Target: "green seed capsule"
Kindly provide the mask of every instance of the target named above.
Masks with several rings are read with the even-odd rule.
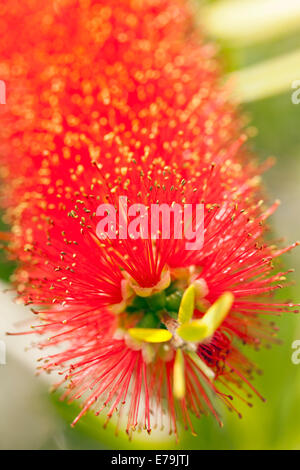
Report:
[[[163,291],[146,298],[145,299],[146,301],[149,309],[154,312],[165,308],[166,300],[166,296],[164,291]]]
[[[169,295],[166,299],[166,309],[169,311],[174,311],[178,312],[180,305],[183,293],[183,291],[177,290],[176,291]]]

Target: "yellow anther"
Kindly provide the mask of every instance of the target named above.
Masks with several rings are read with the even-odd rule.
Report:
[[[227,292],[220,296],[217,300],[207,311],[203,317],[202,316],[201,322],[207,326],[210,336],[216,331],[223,322],[227,316],[231,309],[234,301],[234,297],[231,292]]]
[[[176,332],[184,341],[191,342],[198,342],[204,339],[208,336],[209,336],[208,331],[208,327],[201,321],[203,320],[193,320],[195,321],[188,322],[181,325],[177,328]]]
[[[181,300],[178,316],[178,321],[180,324],[184,324],[190,321],[192,317],[194,312],[195,300],[195,287],[192,283],[185,291]]]
[[[210,307],[202,318],[198,320],[194,320],[180,325],[176,332],[183,340],[187,341],[196,342],[200,342],[209,337],[213,335],[214,333],[219,327],[223,322],[231,309],[234,301],[234,295],[230,292],[226,292]]]
[[[172,333],[165,329],[145,328],[132,328],[128,330],[129,335],[133,338],[137,340],[143,341],[149,343],[161,343],[169,341],[172,337]]]
[[[183,353],[181,349],[177,349],[176,354],[174,365],[173,380],[173,390],[174,396],[178,399],[183,399],[185,395],[185,389],[186,391],[185,382],[185,375],[184,358]]]

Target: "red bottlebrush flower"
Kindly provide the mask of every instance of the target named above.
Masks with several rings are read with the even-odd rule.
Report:
[[[5,80],[10,84],[7,110],[3,111],[4,126],[1,146],[6,214],[12,225],[12,236],[8,251],[21,262],[14,276],[20,300],[33,305],[41,320],[35,331],[49,338],[39,346],[59,345],[58,353],[46,358],[43,370],[59,369],[68,385],[64,394],[70,401],[85,396],[82,411],[74,423],[91,407],[98,415],[105,405],[109,407],[108,419],[127,402],[127,432],[142,424],[149,432],[153,425],[161,423],[166,409],[170,417],[170,431],[176,432],[178,416],[191,428],[190,413],[199,416],[208,409],[220,420],[208,393],[208,386],[231,410],[233,394],[244,400],[248,388],[255,391],[248,378],[255,367],[238,349],[241,342],[255,346],[274,340],[274,327],[268,317],[288,310],[290,306],[277,303],[269,297],[279,286],[285,273],[273,272],[272,261],[289,249],[277,249],[264,241],[265,221],[276,210],[277,202],[268,210],[263,204],[259,176],[263,170],[243,146],[245,140],[240,120],[226,98],[226,91],[218,86],[219,73],[212,46],[204,44],[194,30],[184,2],[164,0],[104,0],[94,1],[56,0],[40,8],[40,2],[11,2],[9,11],[2,3],[1,22],[7,42],[3,48]],[[119,236],[123,228],[118,219],[125,207],[119,208],[119,197],[125,197],[128,205],[139,204],[149,208],[153,205],[204,205],[204,244],[196,250],[186,249],[187,238],[177,239],[171,229],[170,238],[133,237],[129,229],[128,238]],[[99,237],[97,209],[101,203],[116,209],[117,219],[111,230],[115,237]],[[12,33],[12,25],[19,25],[17,32]]]

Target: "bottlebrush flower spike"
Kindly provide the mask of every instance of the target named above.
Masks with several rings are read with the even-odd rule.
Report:
[[[91,408],[98,414],[108,405],[108,419],[127,404],[127,431],[143,426],[148,430],[164,422],[166,409],[170,418],[170,432],[177,432],[177,419],[192,428],[190,412],[198,416],[209,410],[221,421],[208,394],[207,387],[232,410],[233,394],[247,402],[250,389],[256,393],[249,380],[255,367],[239,348],[240,342],[252,345],[276,341],[269,317],[289,310],[292,305],[280,304],[268,297],[282,285],[284,273],[274,271],[272,263],[279,256],[292,248],[278,249],[264,242],[265,221],[276,210],[277,202],[267,210],[262,200],[260,174],[264,171],[244,147],[242,124],[218,84],[219,72],[212,45],[205,45],[194,30],[185,2],[178,0],[102,0],[96,1],[52,0],[41,7],[40,1],[12,1],[8,4],[1,2],[1,26],[7,44],[1,45],[3,79],[8,81],[8,104],[2,112],[1,147],[1,176],[4,181],[3,202],[12,229],[8,252],[21,263],[13,278],[21,301],[33,305],[41,322],[34,330],[41,335],[40,347],[59,346],[58,353],[45,358],[42,370],[62,370],[62,384],[68,384],[63,398],[84,400],[82,411],[73,424]],[[172,229],[169,238],[124,236],[124,215],[133,204],[144,205],[204,204],[204,244],[196,250],[186,249],[186,238],[178,239]],[[112,236],[102,236],[97,213],[100,203],[116,208],[117,219],[106,227]],[[140,219],[140,231],[149,228]]]

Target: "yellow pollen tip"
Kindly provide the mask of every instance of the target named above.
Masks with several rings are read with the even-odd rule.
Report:
[[[200,342],[213,335],[214,333],[219,327],[223,322],[231,309],[234,301],[234,295],[230,292],[226,292],[210,307],[202,318],[197,320],[190,321],[180,325],[176,332],[183,340],[187,341],[196,342]]]
[[[169,331],[165,329],[145,328],[132,328],[128,330],[129,335],[133,338],[137,340],[143,341],[149,343],[160,343],[167,342],[172,338],[172,334]]]
[[[193,320],[195,321],[188,322],[181,325],[177,328],[176,332],[184,341],[191,342],[198,342],[205,339],[209,334],[208,326],[201,322],[203,321],[201,320]]]
[[[192,283],[185,291],[181,300],[178,316],[178,321],[180,324],[184,324],[190,321],[192,317],[194,312],[195,300],[195,287]]]
[[[185,385],[185,377],[184,358],[183,353],[181,349],[178,349],[176,352],[175,363],[174,361],[173,383],[173,391],[175,398],[179,399],[183,399],[185,395],[186,386]]]
[[[210,334],[213,334],[219,327],[223,322],[227,316],[231,309],[234,302],[234,295],[230,292],[226,292],[221,296],[217,300],[207,311],[201,320],[208,328]]]

